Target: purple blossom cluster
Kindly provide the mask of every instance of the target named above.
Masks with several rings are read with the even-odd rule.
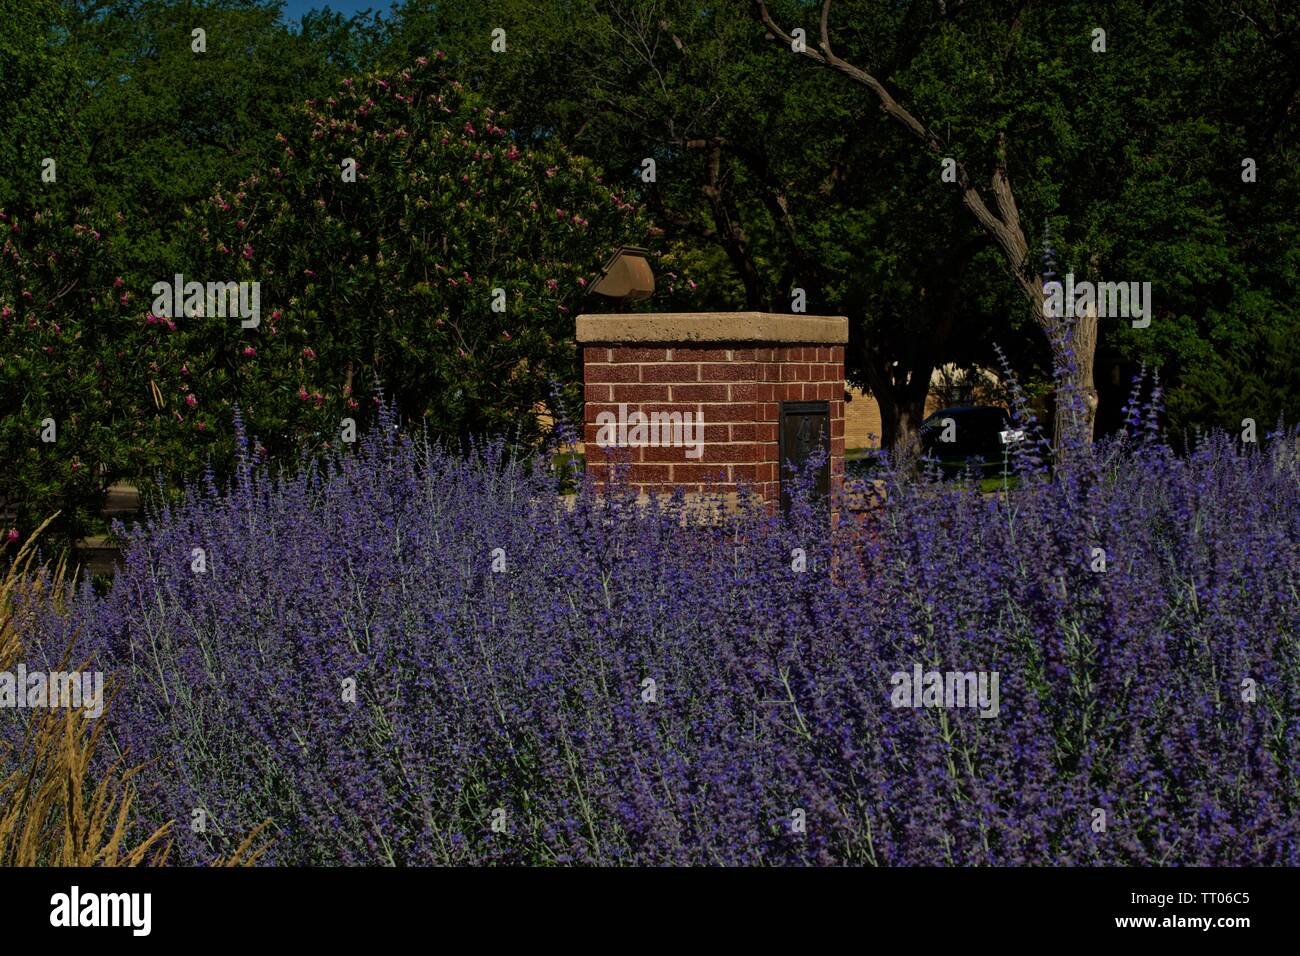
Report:
[[[286,477],[245,460],[228,490],[207,481],[130,534],[124,567],[106,596],[83,587],[63,615],[32,611],[27,626],[51,656],[76,638],[79,656],[118,676],[118,694],[108,713],[113,750],[150,763],[139,784],[146,824],[176,818],[179,860],[198,864],[230,850],[262,819],[273,820],[275,864],[519,864],[1300,865],[1300,485],[1294,432],[1245,448],[1220,435],[1179,453],[1143,433],[1107,441],[1052,474],[1030,473],[1000,495],[889,472],[837,504],[836,518],[804,499],[786,516],[677,502],[643,505],[621,489],[562,498],[553,479],[490,445],[462,458],[398,431],[390,421],[352,449]],[[970,709],[894,706],[890,675],[914,669],[998,672],[1001,704],[993,718]],[[851,501],[870,490],[879,506],[856,514]]]

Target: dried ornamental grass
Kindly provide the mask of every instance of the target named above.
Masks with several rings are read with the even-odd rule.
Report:
[[[126,768],[120,759],[98,771],[92,769],[106,725],[73,708],[48,708],[32,713],[20,742],[3,741],[0,761],[0,866],[132,866],[164,863],[170,850],[169,821],[133,846],[128,838],[133,822],[134,778],[142,768]],[[13,612],[15,602],[45,595],[57,606],[62,595],[65,566],[61,561],[51,573],[32,573],[36,539],[52,517],[21,545],[0,585],[0,670],[9,671],[22,659],[22,644]]]

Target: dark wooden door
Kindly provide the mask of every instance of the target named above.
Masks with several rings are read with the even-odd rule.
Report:
[[[791,480],[790,467],[794,467],[796,474],[802,475],[814,453],[821,452],[822,461],[814,476],[814,489],[818,495],[828,495],[830,484],[830,438],[829,403],[825,401],[784,401],[780,407],[779,441],[781,504],[783,509],[788,510],[790,506],[789,484]]]

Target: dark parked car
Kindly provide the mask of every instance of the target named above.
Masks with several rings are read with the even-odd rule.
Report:
[[[939,461],[941,470],[946,474],[955,474],[964,470],[971,464],[970,459],[979,458],[984,461],[980,469],[985,476],[994,476],[1002,473],[1007,442],[1018,440],[1023,437],[1019,432],[1012,430],[1008,413],[1004,409],[988,406],[956,406],[939,410],[927,418],[920,427],[921,446],[924,454]]]

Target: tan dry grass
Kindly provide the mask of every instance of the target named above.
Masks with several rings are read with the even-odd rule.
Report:
[[[145,767],[127,767],[122,758],[115,761],[97,777],[92,769],[105,723],[72,708],[51,708],[34,715],[23,743],[12,748],[0,744],[0,866],[117,866],[164,865],[171,850],[171,820],[133,846],[128,838],[134,827],[135,779]],[[36,538],[54,518],[50,518],[23,543],[0,585],[0,672],[12,669],[21,658],[22,644],[14,612],[15,597],[43,597],[60,610],[66,563],[32,572]],[[270,821],[256,827],[229,858],[216,862],[220,866],[254,865],[270,846],[253,847]]]

